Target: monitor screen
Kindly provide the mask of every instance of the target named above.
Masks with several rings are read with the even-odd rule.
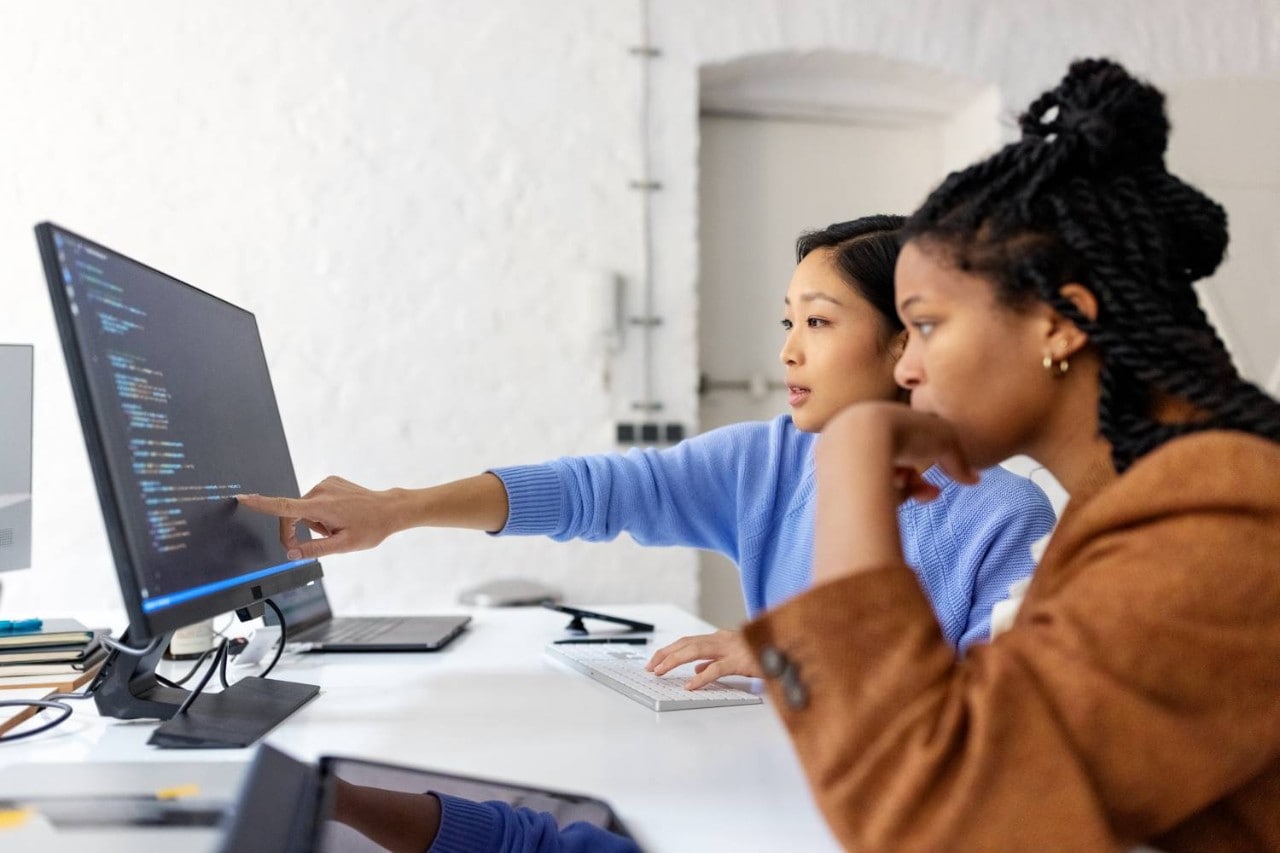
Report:
[[[52,301],[130,625],[130,640],[146,639],[244,606],[322,575],[315,560],[286,560],[277,520],[237,507],[236,493],[298,495],[297,484],[254,314],[59,227],[45,222],[36,228]]]
[[[0,571],[22,569],[31,566],[32,473],[33,346],[0,344]]]

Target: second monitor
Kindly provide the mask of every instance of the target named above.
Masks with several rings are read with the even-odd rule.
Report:
[[[0,344],[0,420],[0,572],[31,567],[32,486],[32,434],[33,348],[29,345]]]

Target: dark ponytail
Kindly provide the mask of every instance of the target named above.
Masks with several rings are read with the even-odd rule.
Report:
[[[1118,472],[1174,436],[1205,429],[1236,429],[1280,441],[1280,404],[1240,377],[1198,302],[1192,283],[1212,273],[1223,260],[1228,239],[1224,208],[1168,172],[1164,161],[1169,129],[1162,94],[1110,60],[1094,59],[1074,62],[1059,86],[1037,98],[1020,118],[1023,137],[983,162],[949,176],[907,223],[903,236],[992,281],[1002,302],[1015,308],[1040,299],[1084,330],[1102,358],[1099,422]],[[1098,318],[1089,320],[1057,292],[1068,281],[1085,285],[1098,300]],[[1187,401],[1203,415],[1178,424],[1156,420],[1155,404],[1166,397]]]

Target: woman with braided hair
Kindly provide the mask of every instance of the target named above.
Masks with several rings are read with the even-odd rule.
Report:
[[[1105,850],[1146,842],[1166,850],[1280,850],[1280,405],[1238,375],[1196,300],[1192,284],[1218,267],[1228,242],[1224,209],[1166,171],[1164,157],[1169,127],[1161,93],[1108,60],[1075,62],[1059,85],[1032,103],[1022,119],[1022,137],[985,161],[950,176],[909,220],[895,275],[896,305],[911,335],[895,376],[911,393],[910,407],[873,402],[853,405],[831,419],[818,442],[814,588],[745,627],[820,803],[837,837],[850,848],[870,850]],[[906,497],[930,497],[917,472],[937,463],[956,480],[974,482],[977,469],[1022,452],[1050,469],[1072,497],[1007,630],[959,660],[951,654],[912,574],[904,566],[893,509]]]

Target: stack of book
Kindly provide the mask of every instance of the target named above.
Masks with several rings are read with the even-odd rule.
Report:
[[[91,679],[106,656],[106,650],[99,640],[103,632],[88,628],[76,620],[64,618],[13,623],[7,628],[0,624],[0,690],[13,689],[49,688],[51,692],[71,692]],[[0,692],[0,700],[6,697]]]

